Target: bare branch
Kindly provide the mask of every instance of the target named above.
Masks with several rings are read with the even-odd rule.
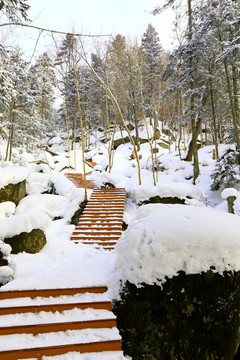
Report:
[[[67,34],[74,36],[83,37],[108,37],[112,35],[108,34],[103,34],[105,35],[100,34],[96,34],[90,35],[92,34],[86,34],[74,33],[66,32],[50,29],[48,29],[32,25],[15,22],[11,22],[13,23],[8,23],[0,24],[0,27],[9,26],[20,26],[34,29],[39,30],[43,32],[49,32],[53,34],[53,33],[66,35]]]

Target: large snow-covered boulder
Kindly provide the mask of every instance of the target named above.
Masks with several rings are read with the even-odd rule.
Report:
[[[159,183],[155,186],[151,184],[144,185],[136,187],[137,186],[133,187],[128,190],[127,195],[134,201],[139,204],[155,202],[170,203],[173,201],[173,203],[181,202],[180,203],[195,205],[202,205],[202,193],[200,189],[195,186],[191,184],[178,182],[167,183]]]
[[[49,216],[43,213],[35,211],[26,211],[20,214],[14,215],[1,221],[0,222],[0,239],[12,247],[12,253],[18,253],[24,251],[30,253],[35,253],[40,251],[46,243],[45,231],[50,224],[51,224],[51,220]]]
[[[0,202],[11,201],[17,205],[22,198],[26,196],[26,180],[29,175],[29,171],[27,168],[18,166],[5,166],[0,168]]]
[[[121,272],[121,280],[127,280],[136,285],[144,283],[149,284],[160,284],[164,282],[167,277],[170,278],[177,276],[179,271],[183,271],[187,274],[194,274],[208,271],[213,267],[217,272],[222,273],[225,271],[240,271],[240,218],[234,215],[207,208],[180,205],[151,204],[144,205],[137,210],[135,218],[131,221],[128,228],[120,239],[116,247],[117,257],[117,267]]]
[[[122,283],[120,296],[115,292],[114,311],[118,319],[118,327],[122,336],[122,346],[126,354],[140,359],[144,358],[159,359],[221,359],[232,360],[235,356],[239,343],[240,315],[240,236],[240,217],[208,208],[180,205],[151,204],[142,206],[136,211],[136,215],[116,246],[117,257],[116,272],[108,288],[117,290]]]

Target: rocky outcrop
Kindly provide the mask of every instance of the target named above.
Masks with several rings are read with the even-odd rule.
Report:
[[[45,235],[43,231],[39,229],[34,229],[30,232],[23,232],[10,238],[6,238],[5,237],[4,242],[8,244],[12,247],[12,252],[13,254],[17,254],[21,252],[24,252],[32,254],[38,253],[44,246],[46,243],[46,239]]]
[[[9,184],[4,187],[0,189],[0,203],[7,201],[9,201],[14,202],[17,206],[21,199],[23,199],[26,195],[26,180],[24,180],[16,184]]]

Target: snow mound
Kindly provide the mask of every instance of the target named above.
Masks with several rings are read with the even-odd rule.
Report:
[[[0,284],[4,284],[8,282],[13,278],[14,274],[14,270],[11,266],[11,257],[10,259],[11,246],[7,244],[0,240],[0,253],[3,259],[7,260],[8,261],[8,265],[0,266]]]
[[[51,224],[51,220],[49,216],[43,213],[30,210],[20,214],[14,215],[8,218],[4,219],[0,221],[0,239],[9,238],[19,234],[23,232],[30,232],[34,229],[39,229],[44,231]]]
[[[70,208],[71,210],[71,202],[66,197],[58,195],[48,194],[39,194],[41,195],[35,194],[37,195],[30,195],[22,199],[19,203],[16,209],[16,214],[22,213],[28,210],[31,211],[36,211],[44,213],[48,215],[52,219],[59,217],[64,217],[67,213]]]
[[[9,184],[16,184],[23,181],[24,180],[29,176],[29,171],[27,168],[18,166],[3,166],[5,167],[0,167],[0,189],[4,187]]]
[[[239,194],[237,190],[234,188],[228,188],[224,189],[221,193],[222,200],[223,199],[227,199],[229,197],[235,197],[237,198]]]
[[[14,203],[10,201],[6,201],[2,203],[0,203],[0,220],[1,220],[10,216],[14,214],[16,206],[15,203]]]
[[[141,207],[137,210],[135,218],[131,222],[128,228],[117,243],[116,250],[117,255],[116,272],[112,281],[128,281],[138,286],[143,283],[150,284],[160,284],[164,282],[166,277],[171,278],[178,275],[178,271],[183,271],[187,274],[193,274],[205,272],[213,266],[217,272],[221,273],[226,270],[240,271],[240,218],[234,215],[214,210],[210,208],[202,208],[193,206],[179,205],[149,204]]]
[[[156,185],[158,186],[150,185],[151,184],[139,186],[128,190],[128,196],[134,201],[138,203],[142,202],[150,198],[155,196],[164,197],[176,197],[180,199],[195,199],[200,200],[202,197],[202,193],[200,189],[193,185],[185,183],[175,182],[170,183],[158,184]]]
[[[26,190],[29,195],[35,194],[39,194],[44,192],[51,191],[51,186],[52,184],[50,178],[50,173],[31,173],[27,181]]]

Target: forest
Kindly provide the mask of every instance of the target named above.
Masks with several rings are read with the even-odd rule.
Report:
[[[175,4],[176,20],[174,25],[178,46],[170,53],[162,48],[158,34],[150,23],[142,36],[141,45],[134,40],[118,34],[107,40],[99,41],[94,50],[86,54],[82,38],[69,33],[61,41],[53,36],[55,44],[55,55],[45,52],[30,62],[26,61],[20,47],[1,46],[0,102],[1,112],[1,137],[7,140],[6,154],[0,154],[4,159],[12,160],[12,146],[20,145],[20,141],[28,148],[43,143],[46,135],[53,130],[60,130],[67,132],[68,146],[72,149],[80,132],[79,117],[82,121],[82,129],[86,143],[88,134],[100,126],[106,134],[106,138],[111,135],[117,127],[124,127],[119,115],[120,110],[124,121],[136,129],[135,145],[139,150],[138,124],[144,117],[152,119],[157,137],[160,120],[164,128],[173,130],[179,154],[188,161],[194,160],[194,182],[198,176],[199,171],[197,147],[214,143],[216,158],[219,157],[218,144],[223,143],[236,143],[236,154],[240,146],[239,127],[239,72],[238,68],[239,56],[239,0],[226,1],[220,0],[192,1],[188,0],[184,6],[173,1],[167,1],[165,7]],[[3,10],[12,22],[27,21],[27,3],[21,1],[11,6],[11,2],[4,2]],[[60,99],[60,108],[55,107],[56,96]],[[152,11],[156,15],[165,8],[156,8]],[[120,109],[112,101],[109,91],[112,93]],[[183,142],[183,149],[179,148]]]

